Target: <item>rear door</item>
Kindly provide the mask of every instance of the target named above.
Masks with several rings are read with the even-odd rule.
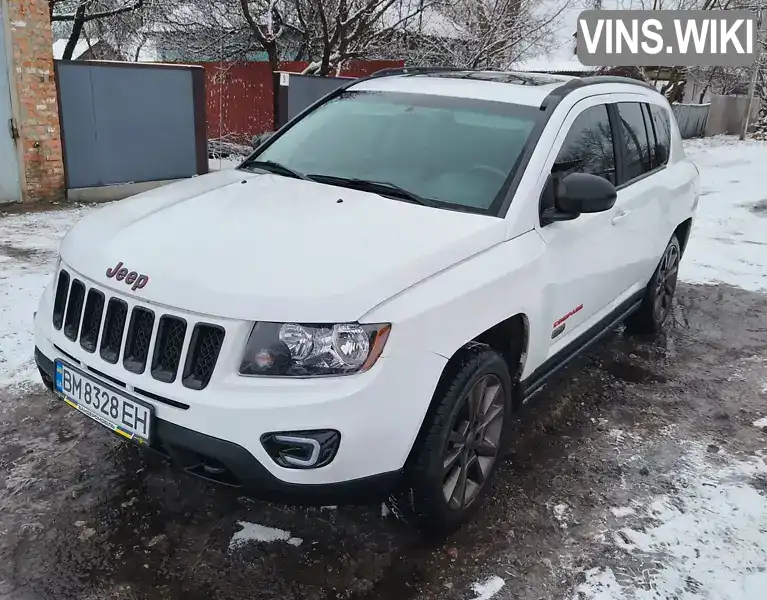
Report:
[[[628,292],[641,290],[647,285],[660,257],[659,247],[665,247],[665,242],[661,243],[661,209],[668,199],[668,188],[664,183],[663,173],[667,157],[657,143],[650,107],[645,101],[617,101],[611,108],[617,124],[616,139],[620,164],[618,179],[618,198],[616,204],[617,214],[612,217],[611,223],[623,243],[620,250],[622,267],[616,274],[621,286]]]

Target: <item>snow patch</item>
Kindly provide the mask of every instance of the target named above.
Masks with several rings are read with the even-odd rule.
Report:
[[[760,490],[767,475],[767,465],[762,455],[741,459],[722,453],[716,455],[716,463],[711,463],[706,444],[688,443],[681,459],[685,466],[676,473],[677,489],[671,496],[661,495],[650,499],[643,510],[636,510],[639,522],[615,531],[612,536],[617,555],[606,564],[585,571],[586,579],[570,596],[571,600],[648,600],[655,598],[738,600],[762,600],[767,581],[767,499]]]
[[[615,517],[620,518],[635,514],[635,510],[630,507],[614,507],[610,509],[612,513]]]
[[[767,417],[765,417],[760,419],[753,422],[753,426],[759,428],[763,428],[767,427]]]
[[[212,171],[217,171],[222,170],[233,169],[239,165],[245,157],[240,158],[209,158],[209,169]]]
[[[244,521],[238,521],[238,525],[242,527],[242,529],[234,533],[230,541],[229,546],[230,551],[240,547],[250,542],[256,542],[271,543],[281,541],[293,546],[299,546],[304,541],[300,538],[292,537],[289,531],[278,529]]]
[[[474,582],[471,587],[474,593],[479,594],[472,600],[489,600],[505,586],[505,580],[497,576],[492,576],[483,582]]]
[[[571,511],[570,506],[564,503],[560,503],[552,507],[551,509],[555,517],[559,523],[562,529],[567,529],[568,527],[567,519]]]
[[[36,212],[0,217],[0,385],[25,385],[38,380],[33,360],[34,345],[33,338],[33,315],[43,291],[53,276],[59,243],[64,234],[90,209],[81,207],[58,211]]]
[[[615,533],[614,537],[616,546],[630,552],[637,550],[647,551],[650,549],[651,543],[650,538],[645,533],[628,528],[624,528]]]
[[[753,140],[741,142],[734,136],[715,136],[684,141],[685,152],[699,168],[701,185],[700,198],[692,233],[679,273],[682,280],[699,283],[725,283],[751,290],[767,290],[767,243],[764,232],[767,228],[767,211],[757,210],[764,204],[767,197],[763,184],[755,174],[760,172],[767,159],[767,143]]]

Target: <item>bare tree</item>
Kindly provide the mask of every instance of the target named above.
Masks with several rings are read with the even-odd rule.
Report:
[[[418,17],[435,4],[437,0],[291,0],[296,20],[293,28],[302,38],[313,60],[304,72],[308,74],[327,75],[333,71],[338,72],[346,60],[357,58],[362,58],[378,51],[382,45],[392,42],[410,26]]]
[[[417,56],[413,57],[413,63],[432,64],[438,57],[443,65],[471,68],[505,68],[533,51],[540,50],[550,42],[554,24],[568,5],[566,1],[550,9],[537,0],[453,0],[439,5],[439,9],[445,20],[440,31],[422,37]]]
[[[126,12],[93,21],[86,26],[83,31],[83,36],[87,39],[95,38],[108,44],[114,52],[124,60],[133,61],[140,60],[148,45],[152,45],[152,35],[168,6],[173,6],[178,4],[176,0],[143,0],[143,5],[140,9]]]
[[[174,47],[188,59],[209,59],[213,56],[221,60],[247,60],[262,52],[273,70],[278,70],[283,60],[309,60],[311,64],[307,72],[326,75],[339,68],[349,59],[367,57],[377,52],[383,41],[399,30],[436,0],[215,0],[189,0],[173,2],[165,0],[159,13],[150,26],[166,48]]]
[[[75,49],[85,27],[89,23],[138,10],[143,6],[145,0],[48,0],[50,18],[53,23],[62,22],[71,23],[71,28],[62,58],[71,59]]]

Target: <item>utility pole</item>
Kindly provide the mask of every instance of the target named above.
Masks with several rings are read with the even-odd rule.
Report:
[[[758,56],[752,70],[751,78],[748,89],[747,100],[742,129],[739,137],[740,141],[745,140],[749,124],[753,100],[759,69],[760,61]]]
[[[753,66],[749,85],[745,112],[739,137],[741,141],[745,140],[749,124],[755,90],[761,64],[762,51],[761,44],[760,33],[762,21],[762,0],[760,0],[757,13],[756,36],[756,43],[758,51],[756,59]]]

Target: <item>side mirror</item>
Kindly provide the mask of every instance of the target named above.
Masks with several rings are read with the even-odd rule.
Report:
[[[544,222],[571,220],[583,213],[594,213],[606,211],[613,207],[617,198],[617,191],[614,185],[609,181],[596,175],[576,172],[568,174],[560,179],[555,178],[553,182],[553,207],[546,208],[541,215]]]
[[[267,132],[260,134],[253,137],[251,143],[253,149],[256,149],[272,136],[274,132]]]

